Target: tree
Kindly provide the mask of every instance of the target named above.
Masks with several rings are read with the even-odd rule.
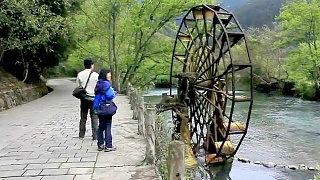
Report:
[[[300,96],[310,99],[320,99],[320,74],[319,47],[320,24],[316,22],[320,22],[320,3],[316,0],[306,1],[308,0],[297,0],[289,3],[281,9],[281,13],[277,19],[281,22],[283,31],[279,35],[280,39],[278,43],[281,46],[290,46],[292,50],[289,57],[286,60],[286,66],[289,72],[289,77],[295,84],[295,86],[298,91]]]
[[[118,36],[124,30],[117,29],[118,25],[118,20],[120,12],[120,7],[125,6],[126,1],[114,1],[94,0],[90,1],[86,1],[81,5],[80,10],[72,19],[74,25],[73,28],[73,32],[77,32],[75,34],[77,44],[77,48],[72,54],[69,59],[68,66],[78,69],[82,67],[82,59],[89,56],[96,60],[99,66],[107,66],[111,68],[113,75],[114,86],[118,89],[119,85],[115,82],[118,82],[119,76],[118,74],[119,70],[118,66],[119,66],[117,51],[119,48],[117,44],[122,41]]]
[[[261,28],[249,28],[246,32],[248,42],[248,46],[251,59],[253,66],[253,72],[254,84],[256,88],[260,91],[270,93],[268,92],[283,88],[284,84],[288,79],[288,74],[284,66],[285,63],[284,60],[287,55],[288,48],[280,48],[274,43],[278,40],[277,35],[280,30],[278,26],[276,25],[273,30],[268,27],[264,26]],[[239,44],[241,45],[236,45],[233,49],[234,53],[233,54],[235,59],[239,60],[243,59],[247,56],[244,44]]]
[[[5,1],[0,4],[0,29],[1,33],[0,42],[0,63],[7,70],[17,76],[24,81],[32,74],[36,79],[43,69],[49,66],[56,65],[58,61],[64,57],[67,49],[66,47],[70,45],[69,41],[70,35],[66,24],[66,18],[61,15],[65,13],[67,2],[63,1],[35,1],[27,0],[23,1],[17,0],[13,0],[9,1]],[[58,11],[59,7],[61,11]]]
[[[100,58],[105,60],[104,64],[112,67],[113,71],[113,78],[115,84],[120,83],[125,86],[127,82],[131,82],[135,84],[144,85],[158,77],[157,73],[169,74],[170,59],[173,46],[173,37],[166,36],[164,27],[171,29],[177,26],[170,26],[175,23],[175,18],[191,7],[205,2],[183,0],[183,1],[160,0],[152,1],[134,1],[124,0],[112,1],[95,0],[83,2],[81,9],[74,19],[74,24],[77,24],[75,28],[78,29],[77,38],[79,48],[82,52],[75,50],[69,61],[75,63],[83,58],[77,58],[84,56],[83,51],[87,51],[85,54]],[[80,57],[78,53],[83,53]]]
[[[128,67],[123,78],[122,84],[126,84],[128,82],[134,82],[135,77],[139,69],[144,61],[155,55],[164,56],[171,54],[171,48],[169,52],[166,50],[162,51],[160,46],[155,46],[158,48],[151,48],[155,51],[150,51],[150,46],[155,45],[160,39],[155,38],[156,34],[161,33],[162,28],[166,25],[171,23],[174,24],[174,19],[179,15],[193,6],[201,4],[206,4],[206,1],[197,1],[185,0],[181,1],[161,0],[156,1],[144,1],[141,3],[135,3],[128,13],[131,14],[130,18],[126,19],[127,24],[132,24],[133,26],[130,33],[127,35],[132,38],[130,38],[130,44],[129,44],[132,48],[128,50],[128,54],[132,54],[132,61],[128,65]],[[173,47],[173,44],[166,44],[170,46]],[[166,65],[169,67],[169,64]],[[166,72],[169,74],[169,71]]]

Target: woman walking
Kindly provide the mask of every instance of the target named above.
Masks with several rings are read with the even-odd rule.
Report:
[[[109,69],[102,69],[99,74],[98,81],[95,88],[95,95],[93,108],[98,115],[99,121],[99,125],[97,135],[98,142],[97,143],[98,147],[98,151],[102,151],[103,149],[107,152],[116,150],[115,146],[113,146],[112,141],[112,132],[111,134],[112,118],[113,114],[115,113],[117,108],[113,101],[113,100],[116,96],[116,93],[111,85],[111,70]]]

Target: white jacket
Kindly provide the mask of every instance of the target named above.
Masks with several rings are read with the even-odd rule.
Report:
[[[95,72],[92,72],[92,73],[89,80],[87,85],[86,90],[89,96],[94,96],[94,91],[96,84],[97,83],[99,74]],[[78,73],[77,77],[76,82],[77,87],[81,85],[83,87],[85,87],[87,80],[91,71],[91,69],[86,69]]]

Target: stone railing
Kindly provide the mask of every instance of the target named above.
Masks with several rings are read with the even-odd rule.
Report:
[[[138,134],[144,136],[146,142],[146,146],[145,163],[151,165],[156,165],[156,144],[158,144],[156,134],[156,118],[157,120],[156,110],[155,106],[144,102],[144,97],[138,94],[138,90],[129,84],[127,88],[127,95],[129,99],[129,102],[133,111],[133,119],[138,120]],[[171,180],[185,179],[186,170],[185,165],[185,159],[184,155],[185,145],[182,141],[170,141],[168,148],[169,148],[167,158],[167,165],[168,173],[166,176]],[[160,174],[156,166],[155,167],[159,175],[159,179],[161,179]]]

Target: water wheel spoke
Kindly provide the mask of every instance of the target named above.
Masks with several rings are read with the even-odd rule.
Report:
[[[198,119],[198,123],[200,128],[200,132],[199,136],[201,137],[205,137],[204,133],[205,134],[206,134],[205,131],[208,130],[203,128],[208,124],[209,121],[210,123],[210,118],[212,121],[213,117],[214,116],[211,116],[209,111],[204,107],[207,107],[209,103],[208,102],[204,102],[203,104],[203,101],[199,99],[197,99],[194,105],[194,106],[198,107],[202,107],[202,109],[200,109],[197,111],[199,119],[200,118],[202,117],[202,121],[201,123]]]
[[[205,115],[207,115],[207,111],[206,110],[208,109],[206,109],[208,105],[208,102],[207,101],[203,102],[203,99],[196,99],[195,103],[194,104],[195,107],[197,107],[197,111],[196,112],[199,119],[202,117],[203,118],[202,121],[203,119],[202,123],[200,120],[196,122],[200,123],[198,124],[202,124],[204,123],[206,118]]]
[[[200,115],[198,110],[195,110],[195,113],[193,117],[194,121],[191,122],[192,125],[194,122],[194,131],[192,135],[191,133],[191,139],[193,136],[193,134],[196,134],[196,140],[195,144],[198,146],[200,142],[200,137],[202,136],[201,133],[199,135],[198,130],[198,124],[200,128],[200,132],[202,131],[201,127],[201,123],[198,121],[197,120],[201,118],[201,113]],[[195,104],[192,104],[190,108],[192,107],[194,109],[196,107]]]

